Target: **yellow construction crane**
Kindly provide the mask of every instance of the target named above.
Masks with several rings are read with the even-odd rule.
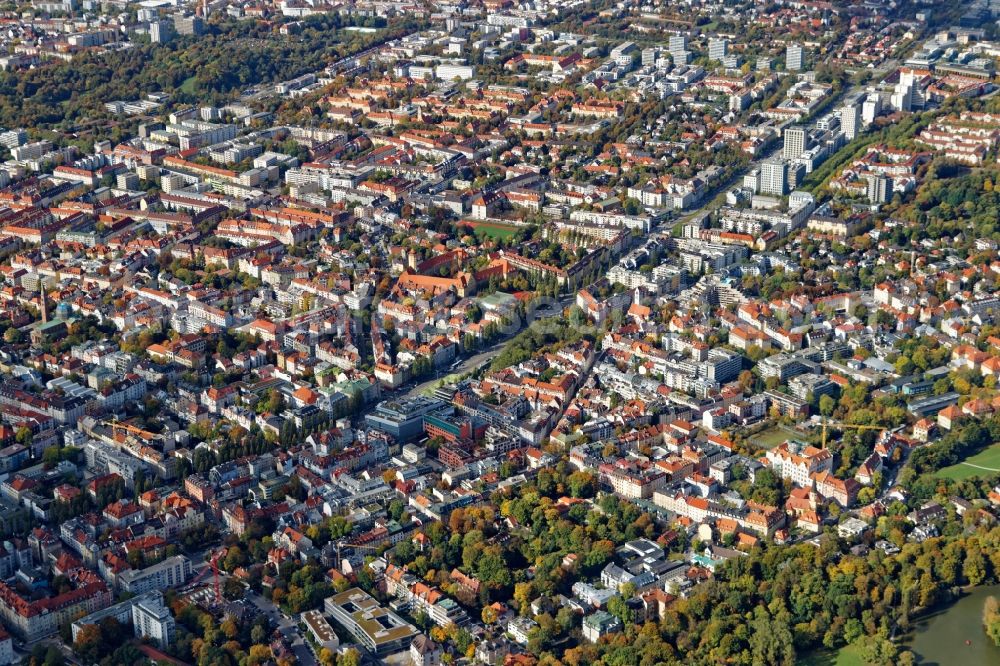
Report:
[[[882,426],[860,425],[837,423],[832,424],[836,428],[844,430],[848,429],[859,430],[873,430],[884,431],[888,429]],[[826,448],[828,420],[824,417],[822,423],[821,450]]]
[[[144,440],[155,439],[162,439],[162,435],[157,433],[150,432],[126,423],[121,422],[116,419],[115,420],[106,422],[112,428],[112,432],[115,432],[119,430],[126,432]]]

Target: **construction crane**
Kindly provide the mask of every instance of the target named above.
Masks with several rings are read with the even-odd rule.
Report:
[[[337,542],[336,547],[337,561],[336,568],[341,570],[343,563],[343,556],[342,551],[347,550],[377,555],[380,548],[386,544],[384,541],[377,544],[356,544]]]
[[[151,444],[155,441],[161,441],[165,448],[167,441],[162,434],[148,431],[125,422],[121,422],[116,419],[104,422],[111,430],[113,443],[129,448],[135,453],[141,455],[144,451],[151,451],[156,454],[163,455]],[[121,440],[118,439],[121,433]]]
[[[884,431],[888,429],[883,426],[860,425],[837,423],[832,423],[831,426],[844,430],[848,429],[859,430],[871,430]],[[822,423],[821,449],[826,449],[828,420],[824,417]]]
[[[218,565],[218,561],[227,553],[227,549],[224,546],[211,557],[210,562],[213,571],[215,600],[217,605],[221,606],[222,602],[222,596],[220,586],[219,572]]]
[[[201,571],[187,586],[192,588],[202,581],[211,569],[214,577],[214,591],[215,601],[217,605],[221,605],[222,599],[219,576],[218,561],[227,554],[227,548],[223,547],[210,556],[208,562],[210,566]]]
[[[162,439],[162,434],[150,432],[124,422],[121,422],[116,419],[108,422],[113,432],[120,430],[140,438],[144,440],[149,439]]]
[[[125,450],[136,457],[152,465],[157,475],[163,478],[172,478],[174,474],[174,459],[166,457],[168,453],[174,449],[174,442],[172,436],[151,432],[114,418],[110,420],[102,420],[97,422],[105,427],[99,430],[92,428],[87,428],[88,433],[116,447]]]

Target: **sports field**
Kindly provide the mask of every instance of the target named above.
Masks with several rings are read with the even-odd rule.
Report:
[[[752,443],[762,448],[771,449],[789,439],[802,439],[803,436],[782,426],[774,426],[754,435],[750,438]]]
[[[518,230],[517,226],[486,222],[475,222],[465,221],[463,224],[472,228],[476,232],[480,231],[486,235],[498,240],[505,240],[514,236]]]
[[[1000,443],[996,443],[984,450],[960,463],[942,469],[937,472],[938,477],[960,480],[977,476],[989,476],[1000,472]]]

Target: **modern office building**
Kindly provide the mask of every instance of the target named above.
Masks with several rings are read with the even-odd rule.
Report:
[[[174,28],[177,34],[182,35],[199,35],[203,33],[204,29],[204,24],[202,18],[196,15],[191,15],[177,14],[174,18]]]
[[[879,93],[875,92],[868,95],[862,104],[862,122],[866,125],[871,124],[882,111],[882,99]]]
[[[852,140],[856,138],[861,128],[861,106],[856,102],[852,102],[842,106],[840,111],[841,127],[845,136],[848,141]]]
[[[791,71],[798,71],[803,69],[804,59],[804,55],[802,47],[797,44],[789,44],[786,49],[786,70]]]
[[[324,605],[326,612],[339,624],[352,635],[364,649],[377,657],[383,657],[407,649],[418,632],[415,627],[411,625],[394,613],[384,608],[371,596],[359,588],[352,588],[326,599]]]
[[[300,618],[316,642],[321,648],[325,648],[336,651],[340,644],[339,640],[334,630],[330,625],[327,620],[319,610],[313,609],[301,613]]]
[[[174,32],[174,25],[167,21],[155,20],[149,23],[149,30],[150,40],[154,43],[168,43],[173,36]]]
[[[671,54],[682,52],[687,50],[687,35],[670,35],[668,42],[668,49]]]
[[[808,135],[805,127],[798,126],[795,126],[784,129],[783,136],[784,141],[782,155],[786,159],[795,159],[802,155],[808,147]]]
[[[687,49],[687,35],[671,35],[668,41],[668,49],[672,57],[674,64],[679,65],[687,64],[690,59],[690,53]]]
[[[382,402],[376,407],[375,411],[365,417],[365,422],[368,427],[387,433],[399,442],[406,442],[417,438],[422,434],[424,425],[424,415],[445,405],[442,401],[422,396]]]
[[[761,167],[760,180],[760,193],[782,196],[787,193],[788,177],[788,165],[787,161],[780,159],[767,160]]]
[[[708,55],[711,60],[716,61],[722,61],[728,54],[728,40],[721,38],[711,38],[708,43]]]

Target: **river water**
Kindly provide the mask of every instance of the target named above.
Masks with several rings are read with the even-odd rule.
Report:
[[[982,625],[982,611],[985,600],[991,594],[1000,598],[1000,585],[976,587],[956,602],[914,623],[913,629],[902,644],[915,653],[919,664],[927,666],[1000,666],[1000,649],[987,636]]]

